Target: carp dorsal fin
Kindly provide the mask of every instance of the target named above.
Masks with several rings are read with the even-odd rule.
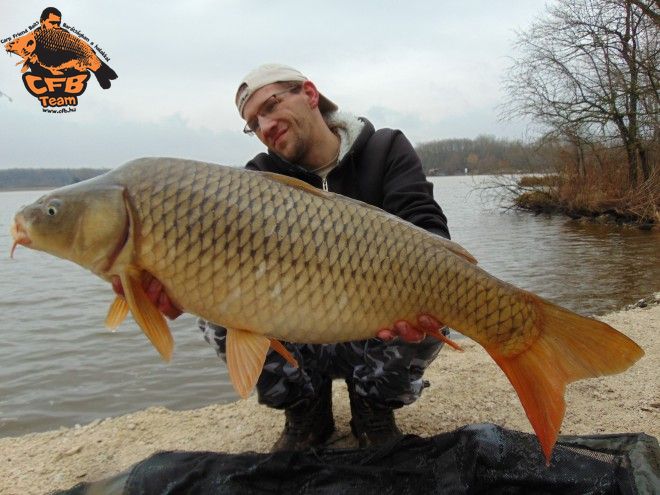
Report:
[[[107,329],[114,332],[117,328],[123,321],[126,317],[129,309],[128,304],[125,298],[117,295],[115,299],[109,309],[108,314],[105,321],[105,325]]]
[[[281,183],[310,193],[325,199],[338,199],[350,203],[359,204],[360,206],[386,213],[383,209],[371,204],[363,202],[363,201],[336,193],[317,188],[306,182],[299,179],[276,173],[263,171],[257,172],[270,179]]]
[[[270,339],[261,335],[245,330],[227,328],[226,347],[227,366],[232,384],[239,395],[243,398],[247,398],[254,387],[262,371],[265,361],[267,352],[271,344]]]
[[[260,171],[259,173],[270,179],[295,188],[303,190],[324,198],[332,197],[334,194],[319,189],[304,181],[296,178],[272,172]]]
[[[142,287],[141,278],[137,269],[129,270],[120,275],[121,282],[124,290],[125,297],[131,312],[135,320],[165,361],[170,361],[174,346],[173,339],[168,326],[162,314],[147,296]]]
[[[459,244],[455,242],[437,235],[440,244],[447,249],[453,253],[461,257],[471,263],[475,264],[479,263],[475,257]]]
[[[339,197],[343,201],[352,203],[388,214],[400,220],[405,221],[400,218],[395,216],[376,206],[356,199],[330,192],[319,189],[302,180],[284,175],[271,172],[261,171],[259,173],[268,178],[286,185],[300,189],[326,199],[335,198]],[[460,245],[452,241],[446,239],[440,236],[437,236],[443,246],[447,249],[471,263],[477,264],[476,258]]]

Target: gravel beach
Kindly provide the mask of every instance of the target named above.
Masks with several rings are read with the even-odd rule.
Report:
[[[99,479],[119,472],[157,451],[166,450],[199,450],[233,452],[252,451],[267,452],[283,427],[283,413],[257,405],[254,394],[250,399],[226,405],[214,405],[190,411],[171,411],[164,408],[152,408],[119,417],[97,420],[79,427],[0,439],[0,494],[40,494],[69,487],[81,481]],[[658,437],[660,430],[660,349],[658,342],[660,331],[660,304],[635,308],[599,317],[632,338],[644,348],[646,355],[624,374],[581,381],[568,386],[567,409],[561,434],[584,434],[642,432]],[[417,402],[396,412],[397,421],[403,432],[425,436],[452,430],[470,423],[492,422],[510,428],[530,432],[531,428],[512,388],[504,375],[481,347],[469,340],[460,342],[466,352],[461,353],[445,348],[425,374],[432,384]],[[356,446],[348,425],[350,414],[345,384],[335,380],[333,391],[337,431],[329,442],[338,448]]]

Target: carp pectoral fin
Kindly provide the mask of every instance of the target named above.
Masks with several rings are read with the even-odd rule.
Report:
[[[443,342],[451,347],[457,351],[464,352],[464,349],[458,344],[443,334],[441,330],[435,329],[424,329],[425,333]]]
[[[427,334],[445,343],[457,351],[464,352],[462,347],[447,337],[442,331],[442,328],[446,326],[430,315],[426,314],[422,314],[418,316],[417,321],[420,328]]]
[[[275,351],[279,354],[290,364],[294,367],[299,367],[297,360],[293,356],[279,340],[275,339],[270,339],[270,345],[273,349]]]
[[[539,440],[548,465],[565,412],[564,392],[566,384],[580,379],[622,372],[643,356],[644,352],[635,342],[605,323],[578,315],[534,296],[538,316],[540,335],[529,347],[517,355],[505,357],[493,348],[487,350],[509,379],[517,393],[528,418]]]
[[[248,331],[237,329],[227,329],[226,346],[227,365],[231,381],[238,394],[243,398],[247,398],[254,387],[262,371],[265,361],[266,355],[270,345],[270,339],[261,335]]]
[[[145,293],[141,283],[140,278],[125,273],[120,276],[121,281],[129,308],[134,318],[137,323],[165,361],[169,361],[172,355],[174,343],[168,326],[162,314]]]
[[[108,330],[115,331],[117,328],[123,321],[126,317],[129,309],[126,299],[120,296],[116,296],[110,307],[105,321],[105,325]]]

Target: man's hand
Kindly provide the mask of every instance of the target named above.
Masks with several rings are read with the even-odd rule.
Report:
[[[181,310],[175,306],[169,298],[164,289],[162,283],[147,272],[143,272],[142,279],[142,287],[149,298],[159,310],[162,313],[170,319],[173,320],[182,314]],[[124,297],[124,292],[119,276],[112,276],[112,287],[115,293]]]
[[[428,315],[420,315],[417,319],[416,326],[405,320],[400,320],[394,323],[393,328],[385,328],[378,331],[377,337],[386,342],[398,337],[407,342],[414,343],[421,342],[426,336],[427,332],[431,332],[437,334],[444,326],[434,318]]]

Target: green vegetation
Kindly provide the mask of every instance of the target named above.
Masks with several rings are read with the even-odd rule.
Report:
[[[60,187],[82,181],[101,174],[107,172],[109,169],[94,169],[84,168],[82,169],[16,169],[0,170],[0,190],[35,189]]]

